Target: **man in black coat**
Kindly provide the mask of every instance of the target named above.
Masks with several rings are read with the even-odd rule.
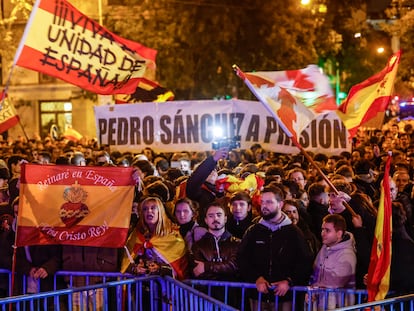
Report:
[[[237,263],[237,253],[240,240],[234,237],[227,231],[225,227],[227,220],[226,210],[221,203],[216,201],[210,204],[206,211],[205,223],[207,224],[208,232],[199,240],[194,243],[192,248],[193,258],[193,273],[196,278],[212,280],[227,281],[237,281],[238,270]],[[240,306],[239,292],[235,289],[231,289],[227,296],[227,303],[235,307]],[[211,292],[212,297],[225,302],[225,293],[223,288],[213,288]]]
[[[282,212],[283,200],[283,191],[276,187],[269,186],[264,188],[261,194],[261,219],[247,230],[239,247],[238,262],[240,273],[244,281],[251,282],[256,284],[257,291],[262,293],[262,308],[267,307],[274,309],[275,296],[280,296],[279,302],[283,310],[291,308],[291,295],[287,293],[291,287],[295,285],[306,285],[309,279],[312,267],[312,257],[308,246],[302,233],[299,228],[292,224],[291,220]],[[255,296],[252,296],[251,303],[252,310],[257,308],[257,301]]]
[[[231,234],[240,239],[242,238],[246,230],[253,224],[252,215],[252,201],[249,194],[244,191],[238,191],[233,194],[230,198],[230,214],[226,226],[227,229]]]

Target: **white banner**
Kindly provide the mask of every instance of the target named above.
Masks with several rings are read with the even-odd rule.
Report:
[[[212,142],[218,139],[215,135],[216,128],[221,128],[223,137],[232,138],[239,135],[241,139],[241,149],[248,149],[252,144],[259,143],[265,150],[281,153],[298,153],[299,151],[281,129],[273,118],[266,110],[260,102],[240,100],[200,100],[198,101],[171,101],[163,103],[147,103],[100,106],[94,107],[95,113],[98,140],[100,144],[110,145],[112,150],[139,152],[146,147],[150,147],[157,152],[202,151],[212,150]],[[321,152],[329,155],[338,154],[343,151],[350,151],[351,145],[348,139],[348,132],[335,113],[332,112],[321,116],[312,122],[302,133],[299,141],[306,150],[316,153]]]

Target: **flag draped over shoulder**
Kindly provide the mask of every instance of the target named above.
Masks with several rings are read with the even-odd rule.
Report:
[[[81,13],[68,2],[64,0],[57,1],[43,0],[37,0],[34,6],[14,60],[14,64],[58,78],[92,92],[99,94],[130,94],[134,92],[139,82],[151,81],[155,75],[155,63],[156,51],[140,44],[120,37],[112,33],[93,20]]]
[[[121,265],[121,272],[125,272],[131,263],[130,261],[134,259],[139,255],[144,253],[146,248],[150,248],[166,263],[170,265],[176,278],[181,280],[186,278],[186,272],[188,265],[187,251],[185,242],[180,235],[178,231],[169,234],[165,236],[153,236],[147,241],[142,233],[135,229],[128,238],[126,245],[130,254],[131,258],[126,254],[123,257]]]
[[[118,167],[90,167],[55,165],[23,164],[21,173],[19,206],[17,224],[16,245],[20,246],[44,244],[62,244],[86,246],[122,247],[126,241],[130,219],[135,184],[132,177],[132,168]]]
[[[390,279],[390,272],[392,249],[391,235],[392,235],[392,205],[390,190],[389,174],[391,162],[391,155],[389,155],[386,164],[384,176],[382,184],[374,238],[371,252],[369,269],[368,270],[368,279],[367,283],[368,295],[368,301],[370,302],[384,299],[389,289]]]
[[[359,127],[368,121],[374,118],[379,114],[385,112],[391,99],[391,95],[400,60],[401,52],[397,51],[389,60],[386,66],[383,70],[351,88],[347,97],[344,101],[338,108],[337,113],[348,130],[351,138],[355,136]]]
[[[132,103],[143,102],[161,102],[172,101],[174,98],[174,93],[171,91],[161,86],[157,83],[153,81],[140,81],[137,86],[135,90],[132,94],[115,94],[115,103],[118,104]]]
[[[235,65],[236,72],[244,81],[253,93],[274,117],[287,135],[290,137],[298,137],[303,130],[309,125],[309,123],[319,115],[337,109],[332,89],[329,83],[328,77],[324,75],[316,65],[310,65],[304,69],[283,71],[267,71],[244,73]]]
[[[2,133],[6,131],[10,128],[18,124],[19,120],[19,118],[17,114],[13,105],[8,98],[6,93],[4,91],[0,93],[1,104],[0,105],[1,108],[0,113],[0,133]]]

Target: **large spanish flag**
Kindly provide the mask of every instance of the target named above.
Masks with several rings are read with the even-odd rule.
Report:
[[[22,168],[20,184],[20,195],[17,225],[16,242],[17,246],[44,244],[64,244],[88,246],[122,247],[127,239],[134,190],[134,182],[132,178],[132,168],[118,167],[91,167],[48,165],[24,164]]]
[[[389,155],[386,164],[382,185],[379,205],[375,230],[375,234],[372,247],[368,272],[367,288],[368,290],[368,301],[370,302],[384,299],[388,292],[390,280],[390,272],[392,249],[392,243],[391,239],[392,233],[392,204],[390,190],[389,175],[391,159],[391,155]]]
[[[134,261],[136,257],[144,255],[146,249],[150,249],[156,253],[163,261],[171,267],[176,278],[182,280],[187,278],[188,263],[187,250],[185,242],[178,231],[169,234],[165,236],[154,236],[147,240],[145,238],[143,234],[137,230],[133,230],[128,239],[126,245],[128,252],[123,255],[121,266],[121,272],[126,272],[133,259]]]
[[[337,114],[342,120],[345,126],[348,130],[351,138],[355,136],[359,127],[364,125],[368,121],[374,118],[379,114],[383,114],[386,110],[390,101],[394,85],[394,81],[397,73],[401,52],[397,51],[389,60],[385,68],[380,72],[370,77],[366,80],[356,85],[351,88],[347,97],[342,104],[338,107]]]
[[[155,76],[155,63],[156,51],[140,44],[117,36],[90,18],[81,13],[68,2],[64,0],[37,0],[33,8],[22,39],[15,57],[14,63],[20,66],[40,72],[58,78],[92,92],[100,94],[130,94],[134,92],[138,83],[142,81],[151,81]]]

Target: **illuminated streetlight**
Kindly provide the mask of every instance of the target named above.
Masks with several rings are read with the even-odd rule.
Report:
[[[311,1],[309,0],[301,0],[301,5],[309,5]]]
[[[378,49],[377,47],[377,52],[378,54],[382,54],[385,50],[384,47],[379,47]]]

